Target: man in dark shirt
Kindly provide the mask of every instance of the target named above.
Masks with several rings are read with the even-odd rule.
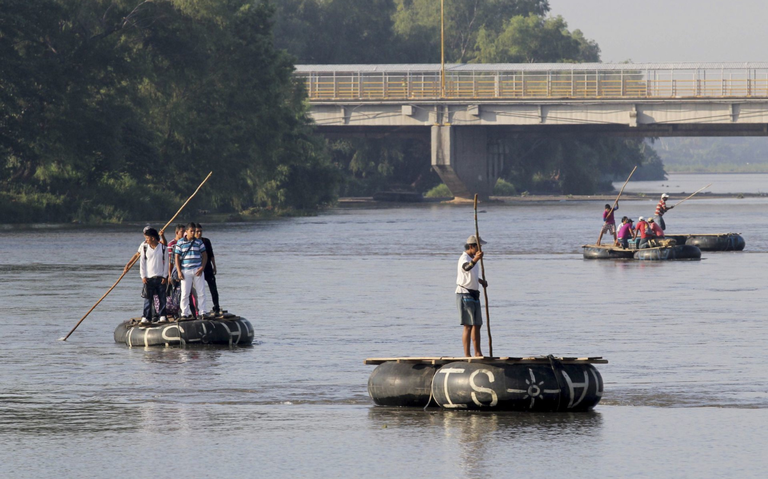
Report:
[[[214,252],[210,241],[208,238],[202,237],[203,231],[202,224],[196,223],[195,237],[203,242],[209,259],[204,270],[204,277],[210,290],[212,299],[214,306],[212,311],[216,315],[221,315],[222,313],[219,302],[219,296],[215,276],[217,273],[216,262]]]

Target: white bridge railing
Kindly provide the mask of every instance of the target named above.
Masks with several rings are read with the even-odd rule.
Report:
[[[666,64],[467,64],[446,66],[444,92],[442,86],[440,65],[298,65],[294,75],[303,81],[310,101],[453,100],[475,99],[480,100],[568,99],[699,98],[768,98],[768,63],[672,63]]]

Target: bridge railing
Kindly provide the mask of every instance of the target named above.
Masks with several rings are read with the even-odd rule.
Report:
[[[439,66],[430,65],[422,69],[412,69],[407,65],[379,65],[373,71],[325,65],[301,65],[294,74],[303,81],[311,101],[376,100],[499,99],[519,99],[658,98],[739,98],[768,97],[768,64],[758,64],[754,67],[730,66],[723,64],[706,64],[697,67],[634,64],[620,65],[591,64],[589,69],[584,63],[573,69],[566,65],[557,65],[536,69],[529,63],[518,69],[513,65],[504,65],[504,69],[483,69],[484,65],[460,65],[446,72],[444,93],[442,89]]]

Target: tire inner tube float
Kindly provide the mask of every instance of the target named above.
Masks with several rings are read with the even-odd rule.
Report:
[[[692,245],[684,244],[682,245],[655,247],[636,250],[633,257],[638,260],[670,260],[693,259],[701,259],[701,250],[697,247]]]
[[[583,245],[583,259],[632,259],[635,249],[624,249],[619,247],[611,246]]]
[[[247,319],[231,314],[226,315],[212,319],[199,319],[176,322],[154,323],[147,325],[140,324],[140,320],[136,318],[124,322],[118,325],[114,333],[115,342],[125,344],[130,347],[172,346],[179,345],[183,346],[194,345],[223,345],[232,346],[253,344],[254,330],[251,324]]]
[[[696,246],[703,251],[742,251],[745,247],[745,241],[741,235],[734,233],[728,233],[726,234],[688,235],[685,244]]]
[[[421,364],[386,362],[378,366],[369,379],[368,391],[375,404],[382,406],[400,406],[423,407],[435,404],[445,409],[549,412],[564,411],[587,411],[593,409],[601,400],[604,385],[601,375],[593,365],[588,363],[568,364],[550,356],[548,361],[539,361],[535,363],[477,362],[456,361],[440,366]]]

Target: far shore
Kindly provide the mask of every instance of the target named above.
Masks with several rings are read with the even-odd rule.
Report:
[[[491,196],[489,200],[496,203],[521,204],[536,202],[590,201],[615,201],[617,193],[605,193],[607,194],[581,195],[530,194],[523,196]],[[375,204],[388,205],[412,205],[422,203],[470,204],[474,201],[469,199],[445,197],[441,198],[424,198],[422,202],[386,202],[376,201],[371,197],[343,197],[338,199],[338,206],[371,205]],[[768,197],[768,193],[718,193],[702,192],[693,197],[689,201],[700,199],[727,198],[735,199]],[[658,195],[654,194],[623,193],[621,201],[639,201],[656,200]],[[669,193],[671,201],[684,199],[693,192]]]

